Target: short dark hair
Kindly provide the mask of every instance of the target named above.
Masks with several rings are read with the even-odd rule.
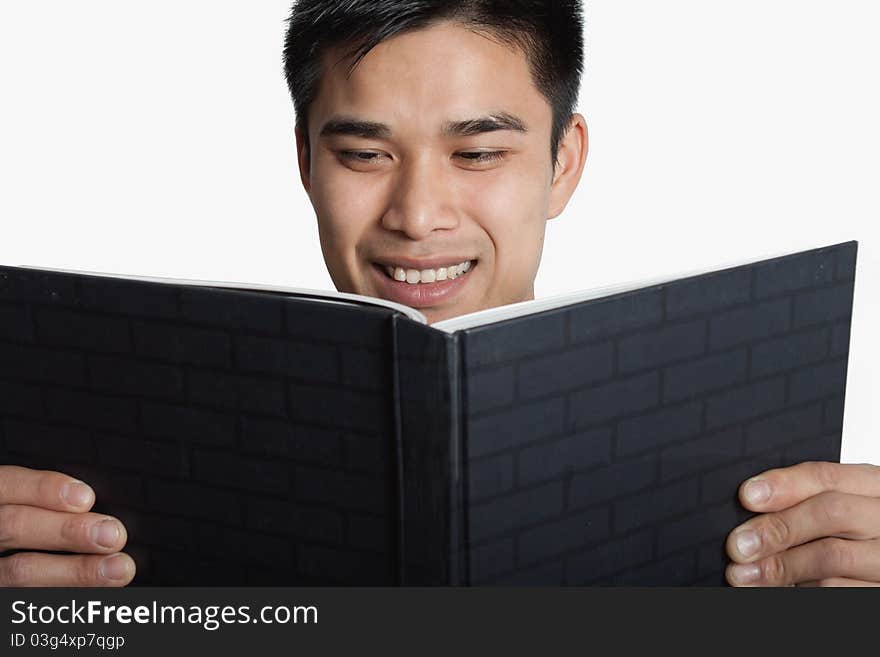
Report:
[[[322,55],[327,49],[340,45],[351,45],[352,69],[374,47],[385,40],[405,31],[426,27],[443,20],[456,20],[471,29],[488,33],[505,44],[519,47],[528,59],[534,83],[552,107],[551,157],[555,167],[559,146],[577,102],[583,63],[583,23],[580,0],[296,0],[289,16],[283,56],[285,77],[292,96],[298,124],[308,145],[307,114],[322,73]]]

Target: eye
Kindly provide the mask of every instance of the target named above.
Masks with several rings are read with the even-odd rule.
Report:
[[[373,151],[339,151],[338,155],[341,160],[348,164],[359,167],[362,169],[374,167],[381,162],[383,158],[390,157],[385,153]]]
[[[380,154],[379,153],[363,151],[343,151],[340,155],[346,159],[352,159],[362,161],[372,161],[376,159]]]
[[[469,164],[476,165],[489,164],[503,160],[506,155],[506,151],[495,150],[497,151],[471,151],[459,152],[456,155],[464,160]]]

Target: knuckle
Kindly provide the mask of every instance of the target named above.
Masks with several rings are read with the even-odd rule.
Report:
[[[821,541],[821,549],[819,557],[819,565],[822,572],[837,576],[846,574],[852,571],[854,556],[848,541],[842,539],[831,538]]]
[[[26,524],[25,515],[23,507],[15,505],[4,505],[0,507],[0,548],[5,549],[17,547],[24,547],[19,544],[23,535]]]
[[[785,517],[780,514],[767,514],[764,518],[764,530],[765,544],[776,547],[786,547],[790,544],[792,532],[789,524]]]
[[[850,518],[853,511],[853,506],[849,497],[844,494],[831,494],[823,495],[817,509],[818,517],[817,519],[825,525],[830,528],[842,527],[848,518]]]
[[[97,569],[97,563],[95,559],[87,557],[78,557],[73,560],[73,564],[70,570],[70,574],[76,586],[95,586],[99,579]]]
[[[825,490],[835,490],[839,484],[839,473],[837,464],[823,461],[811,462],[811,467],[813,468],[817,479]]]
[[[3,582],[9,586],[27,586],[34,583],[36,579],[36,562],[32,554],[24,553],[20,553],[2,559],[2,567],[0,570]]]
[[[787,571],[783,560],[777,556],[771,556],[763,561],[760,567],[762,580],[769,585],[780,585],[786,583],[786,575]]]
[[[60,534],[65,543],[69,545],[72,544],[77,545],[88,542],[89,530],[92,521],[89,516],[76,514],[66,519],[61,525]]]

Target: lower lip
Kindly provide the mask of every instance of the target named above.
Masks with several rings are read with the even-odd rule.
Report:
[[[427,308],[451,301],[459,294],[468,281],[477,264],[472,262],[470,270],[454,279],[449,279],[432,283],[421,283],[411,284],[393,279],[389,277],[382,266],[374,265],[373,270],[379,286],[379,297],[415,308]]]

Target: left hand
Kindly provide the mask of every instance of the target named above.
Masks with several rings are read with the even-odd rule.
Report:
[[[867,464],[845,464],[822,462],[805,462],[790,467],[770,470],[748,480],[739,487],[739,499],[747,509],[760,513],[732,531],[726,542],[727,554],[734,563],[727,566],[726,575],[728,582],[736,586],[880,586],[880,467]]]

